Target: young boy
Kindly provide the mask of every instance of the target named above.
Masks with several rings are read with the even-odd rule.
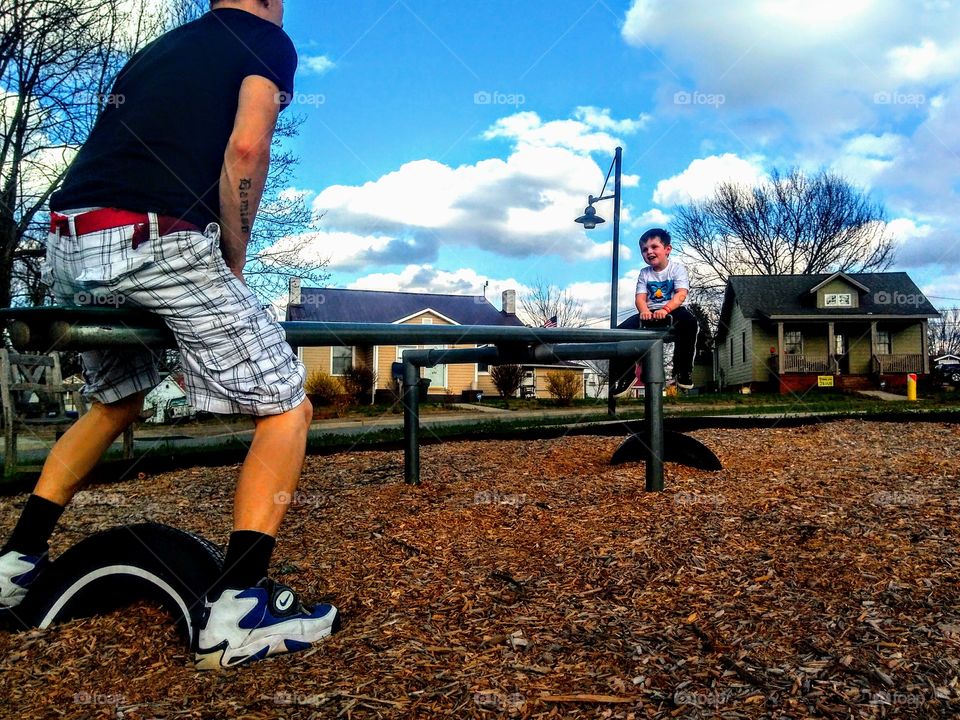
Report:
[[[641,269],[637,282],[635,302],[641,327],[662,327],[668,325],[672,317],[675,340],[673,363],[677,387],[684,389],[693,388],[692,375],[698,327],[696,316],[686,307],[689,285],[688,275],[684,266],[678,262],[669,258],[672,248],[671,236],[665,229],[654,228],[643,233],[639,240],[640,253],[648,266]]]

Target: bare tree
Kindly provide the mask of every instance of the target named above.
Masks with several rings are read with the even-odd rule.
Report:
[[[37,300],[38,252],[45,233],[40,219],[50,196],[60,182],[77,147],[84,140],[107,99],[110,82],[128,56],[161,28],[159,20],[146,12],[148,0],[132,0],[122,3],[103,3],[92,0],[12,0],[0,10],[0,170],[0,305],[9,305],[15,289],[28,300]]]
[[[520,309],[522,317],[526,324],[533,327],[543,327],[555,317],[557,327],[584,327],[588,322],[584,319],[582,303],[570,294],[566,288],[562,290],[541,278],[537,278],[527,293],[520,297]]]
[[[164,31],[199,17],[209,8],[207,0],[123,0],[105,3],[100,0],[8,0],[0,10],[0,306],[43,303],[48,291],[39,283],[49,197],[61,182],[78,148],[87,138],[98,116],[110,101],[110,88],[117,73],[131,56]],[[282,147],[283,140],[296,134],[304,119],[286,111],[276,133],[270,175],[250,247],[247,271],[251,285],[265,300],[282,294],[290,275],[304,276],[319,285],[327,276],[321,268],[300,261],[294,245],[281,252],[270,249],[279,238],[298,235],[309,227],[312,217],[304,196],[284,191],[298,159]]]
[[[884,208],[840,176],[824,171],[811,176],[795,169],[784,174],[774,170],[763,183],[751,188],[730,182],[719,185],[711,198],[679,207],[671,227],[692,273],[691,284],[706,293],[699,302],[709,303],[724,288],[728,276],[740,274],[814,274],[841,270],[849,272],[879,271],[890,267],[894,253],[894,239],[887,231]]]
[[[960,356],[960,307],[955,307],[942,310],[939,318],[931,319],[928,324],[928,335],[930,351],[933,357],[939,357],[945,355],[955,355]]]

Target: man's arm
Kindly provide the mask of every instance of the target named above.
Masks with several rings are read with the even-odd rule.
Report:
[[[246,258],[246,250],[261,200],[269,168],[271,143],[280,108],[278,101],[279,90],[274,83],[260,76],[247,76],[242,83],[234,127],[225,152],[219,187],[221,238],[221,251],[228,267],[241,280]]]

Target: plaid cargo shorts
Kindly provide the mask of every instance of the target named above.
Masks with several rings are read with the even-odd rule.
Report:
[[[150,215],[149,239],[132,248],[133,225],[78,236],[49,234],[43,276],[59,304],[105,306],[142,309],[162,317],[175,336],[183,362],[185,387],[190,403],[199,410],[224,414],[275,415],[295,408],[304,401],[305,368],[287,343],[283,329],[261,305],[254,294],[228,269],[219,249],[220,227],[212,222],[203,232],[183,231],[159,237],[155,215]],[[100,350],[81,353],[86,395],[103,403],[110,403],[155,386],[159,380],[155,353],[146,348],[139,350]],[[58,213],[72,217],[86,210]]]

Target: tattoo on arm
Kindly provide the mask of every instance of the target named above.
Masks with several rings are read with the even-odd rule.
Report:
[[[240,214],[241,228],[242,232],[249,235],[251,231],[251,224],[249,210],[249,191],[252,185],[251,179],[245,178],[240,180],[239,189],[240,205],[239,210]]]

